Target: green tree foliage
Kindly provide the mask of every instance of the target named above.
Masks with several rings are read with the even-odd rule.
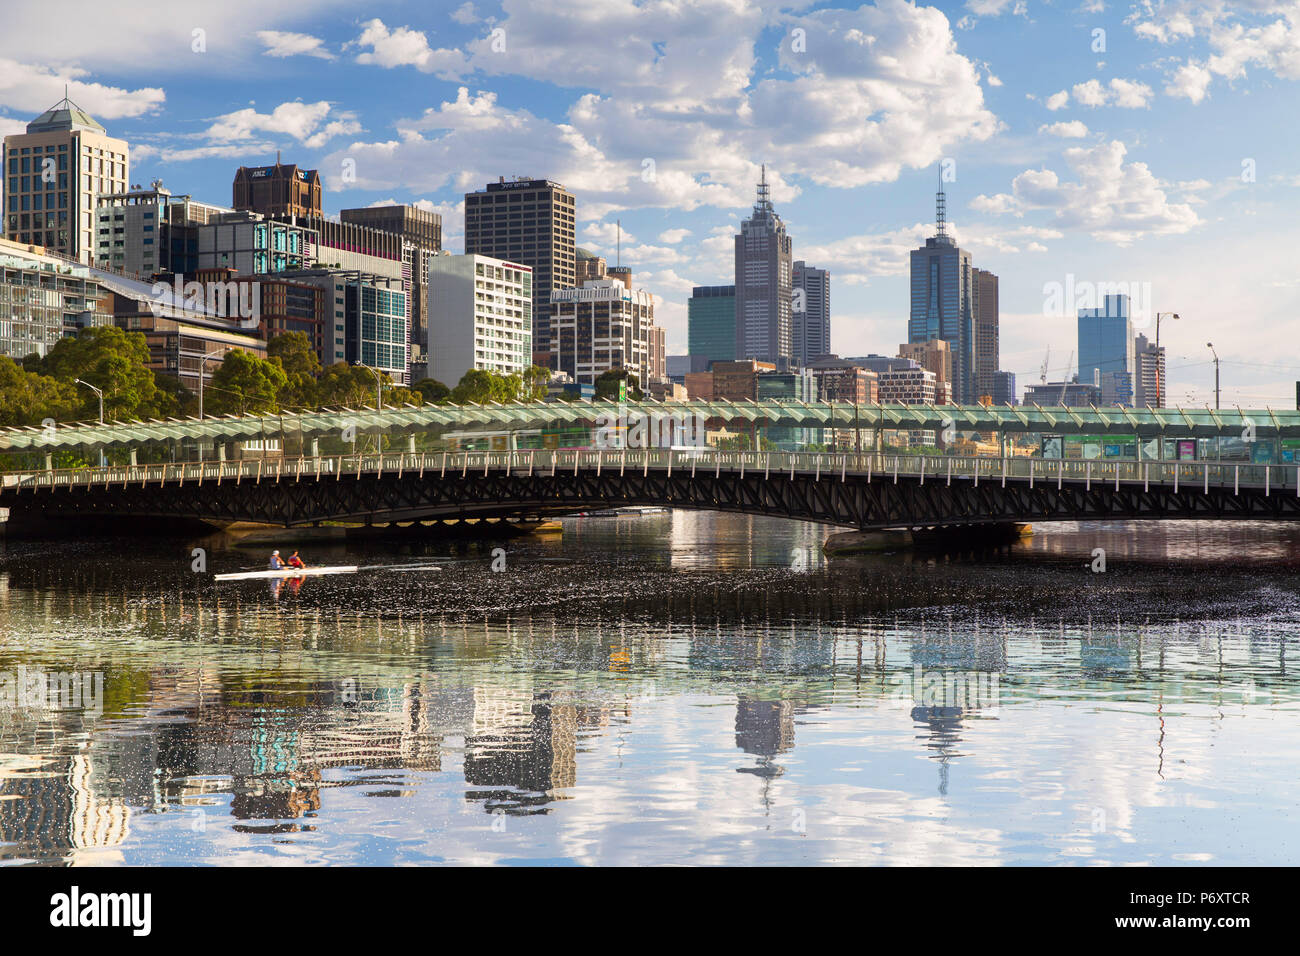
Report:
[[[234,350],[226,354],[205,390],[205,411],[214,414],[229,414],[270,413],[279,410],[278,397],[289,381],[279,362],[261,358],[241,350]]]
[[[521,398],[525,400],[543,400],[546,396],[551,374],[550,370],[536,365],[532,365],[523,373],[523,379],[525,391]]]
[[[523,378],[520,374],[503,375],[485,370],[471,369],[465,373],[451,394],[452,401],[457,404],[473,403],[482,405],[491,402],[503,403],[517,400],[523,389]]]
[[[47,418],[63,421],[75,419],[80,405],[76,388],[64,382],[25,369],[7,357],[0,357],[0,426],[39,425]]]
[[[319,400],[318,378],[321,372],[321,366],[316,352],[308,336],[304,332],[292,331],[273,336],[268,342],[267,351],[268,360],[279,362],[287,377],[286,385],[278,397],[280,405],[285,408],[316,408]]]
[[[338,362],[326,368],[318,383],[317,400],[319,407],[374,407],[376,402],[376,380],[374,374],[365,367],[349,365],[345,362]],[[381,374],[382,381],[388,382],[388,377]]]
[[[82,330],[76,338],[63,338],[42,358],[30,357],[23,362],[28,369],[70,384],[80,379],[103,390],[105,420],[163,417],[176,413],[179,407],[174,396],[158,388],[154,373],[148,368],[149,352],[143,333],[125,331],[115,326],[101,326]],[[83,386],[78,386],[80,409],[76,417],[90,420],[98,418],[99,406],[97,395]]]
[[[626,379],[627,383],[627,399],[632,400],[641,400],[642,396],[637,377],[626,369],[622,368],[612,368],[601,374],[594,382],[596,400],[605,399],[617,399],[619,395],[619,381]]]
[[[413,388],[423,396],[425,402],[433,404],[440,403],[448,400],[451,394],[451,389],[442,382],[430,378],[426,378],[414,383]]]

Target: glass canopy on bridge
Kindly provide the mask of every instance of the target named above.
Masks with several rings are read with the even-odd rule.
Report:
[[[597,424],[599,416],[700,416],[723,424],[874,430],[943,431],[951,425],[962,431],[1073,436],[1240,438],[1300,439],[1300,411],[1191,408],[1082,408],[1058,406],[857,405],[843,402],[727,401],[674,402],[530,402],[526,403],[406,406],[381,409],[345,409],[289,414],[30,426],[0,429],[0,451],[54,451],[62,449],[127,447],[158,443],[266,441],[292,434],[305,439],[335,435],[348,428],[366,434],[403,435],[430,429],[512,430]]]

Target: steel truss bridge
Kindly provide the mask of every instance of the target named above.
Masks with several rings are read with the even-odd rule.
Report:
[[[599,507],[650,505],[770,515],[867,529],[944,527],[1056,520],[1151,519],[1292,519],[1300,517],[1300,466],[1189,462],[1082,461],[1038,458],[830,453],[730,452],[704,448],[412,453],[269,458],[16,471],[2,475],[0,506],[47,519],[122,518],[180,518],[301,525],[325,521],[387,522],[564,514]]]
[[[299,525],[330,520],[374,522],[547,515],[626,505],[666,506],[774,515],[867,529],[928,527],[1054,520],[1165,518],[1290,519],[1300,513],[1297,465],[1283,460],[1283,442],[1300,443],[1300,411],[1008,406],[884,405],[773,401],[551,402],[329,410],[296,414],[0,428],[0,507],[37,519],[122,518],[237,520]],[[854,450],[837,453],[602,448],[466,452],[448,451],[448,433],[480,433],[500,438],[528,429],[568,429],[637,420],[691,420],[748,434],[772,427],[806,429]],[[881,448],[882,433],[976,433],[996,437],[1003,456],[973,458],[934,454],[892,454]],[[1028,435],[1098,439],[1134,449],[1131,459],[1047,459],[1006,455],[1007,441]],[[1162,460],[1173,438],[1250,444],[1252,463]]]

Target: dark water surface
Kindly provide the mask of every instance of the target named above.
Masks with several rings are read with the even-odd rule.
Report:
[[[824,527],[779,520],[681,512],[637,517],[566,519],[564,537],[506,542],[505,571],[491,571],[493,543],[309,548],[310,563],[400,566],[271,587],[266,581],[215,583],[210,574],[261,564],[262,553],[231,550],[221,537],[199,542],[13,543],[0,550],[0,863],[183,864],[338,863],[485,863],[1292,864],[1300,847],[1300,683],[1295,675],[1300,530],[1286,525],[1190,523],[1042,526],[1033,540],[991,552],[823,558]],[[207,575],[190,570],[194,546],[207,547]],[[1106,572],[1091,570],[1104,548]]]

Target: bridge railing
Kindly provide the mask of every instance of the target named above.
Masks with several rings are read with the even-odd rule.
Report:
[[[413,473],[469,477],[503,473],[549,476],[581,472],[609,473],[734,474],[848,479],[848,475],[890,479],[908,478],[926,482],[1027,480],[1032,483],[1140,485],[1171,485],[1180,490],[1243,488],[1300,492],[1300,466],[1209,462],[1070,460],[1014,457],[999,458],[841,452],[780,452],[719,450],[710,448],[628,448],[361,454],[294,458],[271,458],[36,470],[0,474],[0,486],[7,490],[79,488],[163,484],[213,484],[334,478]]]

